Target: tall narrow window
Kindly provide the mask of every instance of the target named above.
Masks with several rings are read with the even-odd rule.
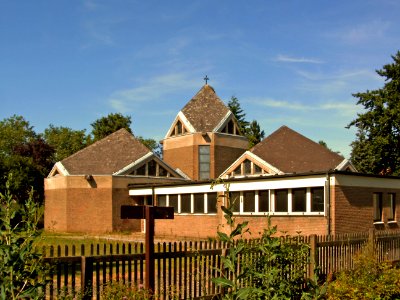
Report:
[[[193,209],[194,213],[204,213],[204,194],[202,193],[195,193],[194,195],[193,193],[194,201],[194,207]]]
[[[396,202],[395,195],[394,193],[390,193],[388,194],[389,198],[389,209],[388,220],[390,221],[394,221],[396,216]]]
[[[157,195],[157,200],[158,204],[156,205],[161,206],[166,206],[166,195]]]
[[[255,192],[253,191],[244,191],[243,194],[243,211],[246,212],[255,212]]]
[[[380,193],[374,193],[373,196],[373,214],[374,222],[381,222],[383,219],[382,212],[383,214],[382,196],[382,194]]]
[[[217,211],[217,197],[218,197],[217,193],[213,192],[214,193],[207,193],[207,213],[216,213]]]
[[[258,206],[258,211],[261,212],[268,212],[269,210],[269,191],[267,190],[261,190],[263,191],[259,191],[258,196],[258,201],[259,199]]]
[[[210,177],[210,146],[206,145],[200,145],[199,148],[199,178],[200,180],[209,179]]]
[[[181,213],[191,213],[191,194],[181,194]]]
[[[306,210],[306,189],[293,189],[292,192],[292,211],[295,212],[305,212]]]
[[[244,174],[246,175],[250,175],[251,173],[251,161],[247,159],[246,159],[243,164],[244,164]]]
[[[174,194],[173,195],[169,195],[169,206],[175,207],[174,208],[174,212],[177,213],[178,213],[178,195]]]
[[[324,210],[324,188],[322,187],[314,187],[316,188],[311,188],[311,211],[314,212],[323,212]]]
[[[148,162],[148,176],[156,176],[156,172],[157,164],[154,160],[152,160]]]
[[[275,190],[275,212],[287,212],[288,210],[288,190],[286,189],[282,189],[284,190]]]
[[[240,212],[240,192],[230,192],[229,199],[231,207],[233,212]]]

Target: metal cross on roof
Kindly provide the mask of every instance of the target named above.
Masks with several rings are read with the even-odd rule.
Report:
[[[207,84],[209,79],[207,75],[204,77],[204,79],[206,84]]]

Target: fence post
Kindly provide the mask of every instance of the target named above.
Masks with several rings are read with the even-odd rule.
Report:
[[[83,300],[88,300],[92,299],[93,291],[93,259],[92,257],[88,257],[82,256],[81,259],[81,287],[83,295]]]
[[[315,275],[315,271],[317,266],[318,259],[317,252],[317,238],[315,234],[314,234],[310,236],[310,256],[309,273],[309,277],[310,279],[314,279]]]

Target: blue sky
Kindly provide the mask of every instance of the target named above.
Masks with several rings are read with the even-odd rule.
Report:
[[[257,119],[267,136],[284,124],[316,141],[323,140],[332,148],[349,157],[351,143],[355,137],[355,131],[344,127],[362,111],[351,94],[381,87],[385,83],[374,71],[393,61],[390,56],[400,50],[400,0],[310,1],[214,1],[99,1],[95,0],[21,1],[0,1],[0,120],[16,114],[24,116],[37,132],[43,132],[50,124],[91,131],[90,123],[107,114],[118,112],[132,117],[134,134],[158,140],[163,138],[179,110],[194,96],[204,83],[203,79],[206,74],[210,77],[209,83],[226,104],[233,95],[239,99],[249,121]]]

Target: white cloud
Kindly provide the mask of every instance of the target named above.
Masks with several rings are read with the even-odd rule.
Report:
[[[199,80],[190,80],[186,74],[180,73],[173,73],[155,77],[140,86],[132,88],[119,90],[112,93],[108,100],[111,106],[115,109],[124,112],[129,111],[134,105],[142,102],[157,101],[175,92],[180,92],[184,89],[198,88],[199,84]]]
[[[311,58],[297,57],[293,57],[279,54],[275,59],[275,61],[293,63],[307,63],[316,64],[320,64],[324,63],[324,62],[318,59]]]

